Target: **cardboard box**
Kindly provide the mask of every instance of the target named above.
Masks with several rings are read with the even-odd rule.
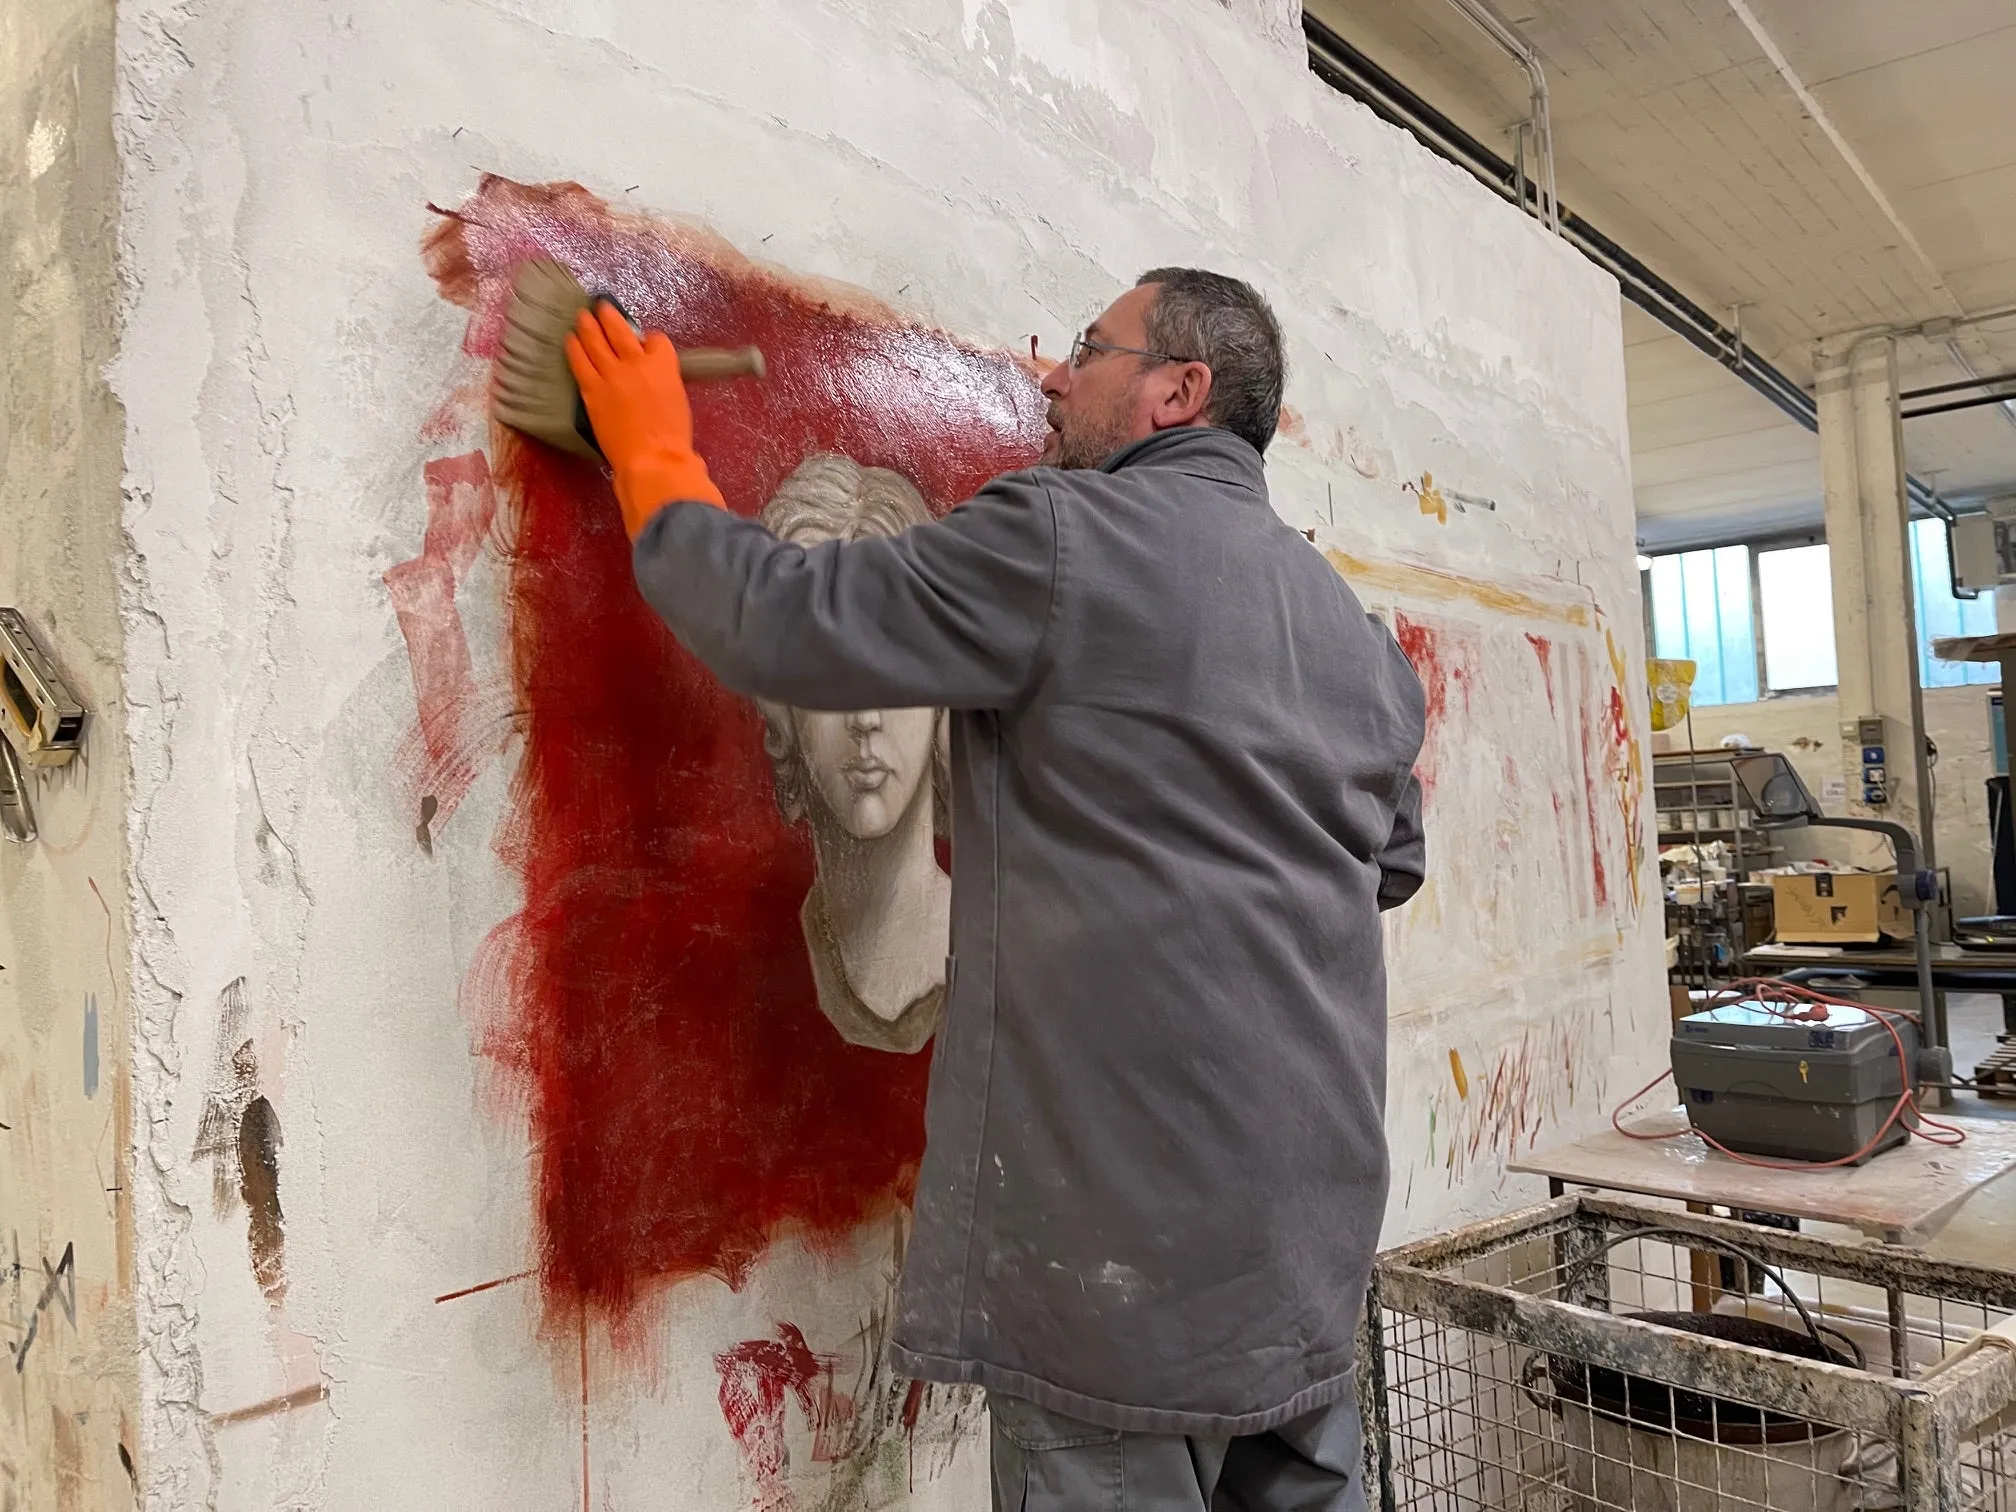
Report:
[[[1912,933],[1910,915],[1901,905],[1895,873],[1831,871],[1773,876],[1772,884],[1776,939],[1784,943],[1840,944],[1908,940]]]

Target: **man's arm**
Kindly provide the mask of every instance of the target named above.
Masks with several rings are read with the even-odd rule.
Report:
[[[1056,582],[1056,520],[1045,486],[1027,474],[1001,478],[938,523],[913,527],[897,536],[803,546],[779,541],[760,526],[704,504],[676,504],[657,510],[637,534],[632,559],[640,591],[678,636],[726,686],[739,692],[803,708],[840,710],[877,707],[999,708],[1015,702],[1033,680]]]
[[[1421,790],[1418,777],[1410,772],[1406,779],[1390,836],[1379,858],[1381,872],[1377,900],[1381,912],[1397,907],[1411,899],[1423,883],[1425,876],[1425,838],[1421,816]]]
[[[611,462],[617,496],[633,546],[633,570],[644,597],[721,681],[737,691],[803,708],[835,710],[907,707],[992,708],[1013,703],[1033,679],[1056,581],[1056,517],[1045,485],[1026,473],[997,480],[942,522],[883,538],[802,548],[730,514],[693,445],[692,418],[675,350],[661,331],[640,337],[613,304],[581,312],[565,351],[601,449]]]

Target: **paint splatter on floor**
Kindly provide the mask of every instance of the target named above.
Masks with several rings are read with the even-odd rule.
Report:
[[[911,1200],[916,1176],[928,1055],[898,1056],[844,1044],[818,1009],[797,915],[813,874],[808,842],[778,818],[757,712],[714,682],[642,603],[631,580],[628,543],[601,468],[503,435],[491,459],[509,551],[514,700],[524,743],[511,811],[495,843],[523,880],[524,910],[493,933],[464,984],[482,1048],[516,1074],[532,1123],[541,1275],[556,1327],[584,1303],[623,1327],[646,1297],[681,1277],[710,1272],[737,1286],[775,1236],[794,1232],[819,1245]],[[750,516],[807,453],[831,450],[906,474],[939,513],[1040,449],[1042,400],[1017,360],[899,320],[861,294],[800,284],[754,265],[710,235],[618,213],[576,185],[526,186],[490,177],[427,238],[425,261],[444,297],[470,309],[466,350],[494,356],[513,266],[528,254],[552,255],[679,344],[761,345],[770,377],[694,387],[695,434],[731,507]]]

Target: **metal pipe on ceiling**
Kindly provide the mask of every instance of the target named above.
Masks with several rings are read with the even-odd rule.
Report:
[[[1523,67],[1529,79],[1531,114],[1539,172],[1536,210],[1541,220],[1556,232],[1562,230],[1555,177],[1548,90],[1539,50],[1510,22],[1503,17],[1485,0],[1451,0],[1452,5],[1466,16]]]
[[[1975,388],[1979,388],[2016,382],[2016,372],[2009,372],[1930,386],[1899,392],[1899,400],[1908,400]]]
[[[1902,410],[1900,418],[1909,420],[1990,405],[2006,404],[2016,399],[2016,389],[2012,389],[1910,410]]]
[[[1980,378],[1979,372],[1956,336],[1949,336],[1944,343],[1949,357],[1960,370],[1971,378]],[[2016,429],[2016,395],[2005,395],[1997,411],[2006,424]]]
[[[1744,341],[1740,333],[1726,325],[1581,216],[1555,205],[1561,236],[1617,279],[1623,296],[1739,378],[1809,432],[1818,432],[1817,405],[1810,394]],[[1406,131],[1439,156],[1471,173],[1484,185],[1524,210],[1523,173],[1304,9],[1303,23],[1312,71],[1327,84],[1367,107],[1379,118]],[[1920,479],[1907,476],[1908,497],[1921,511],[1951,522],[1952,510]],[[2014,309],[1954,320],[1954,324],[1977,323],[2016,313]]]
[[[1559,210],[1562,237],[1617,279],[1624,296],[1744,381],[1808,431],[1817,430],[1817,408],[1812,397],[1708,312],[1580,216]],[[1519,203],[1519,170],[1305,10],[1304,23],[1312,70],[1326,83],[1369,108],[1384,121],[1409,132],[1438,155],[1464,169],[1506,200]]]

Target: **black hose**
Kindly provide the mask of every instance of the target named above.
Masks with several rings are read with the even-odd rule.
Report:
[[[1867,1355],[1856,1341],[1840,1330],[1818,1324],[1776,1268],[1751,1251],[1737,1245],[1674,1228],[1653,1226],[1614,1236],[1603,1242],[1588,1258],[1593,1259],[1626,1242],[1653,1237],[1679,1240],[1688,1248],[1706,1248],[1740,1259],[1773,1282],[1806,1326],[1811,1338],[1824,1357],[1833,1353],[1821,1336],[1824,1332],[1841,1340],[1853,1355],[1858,1368],[1867,1369]]]

